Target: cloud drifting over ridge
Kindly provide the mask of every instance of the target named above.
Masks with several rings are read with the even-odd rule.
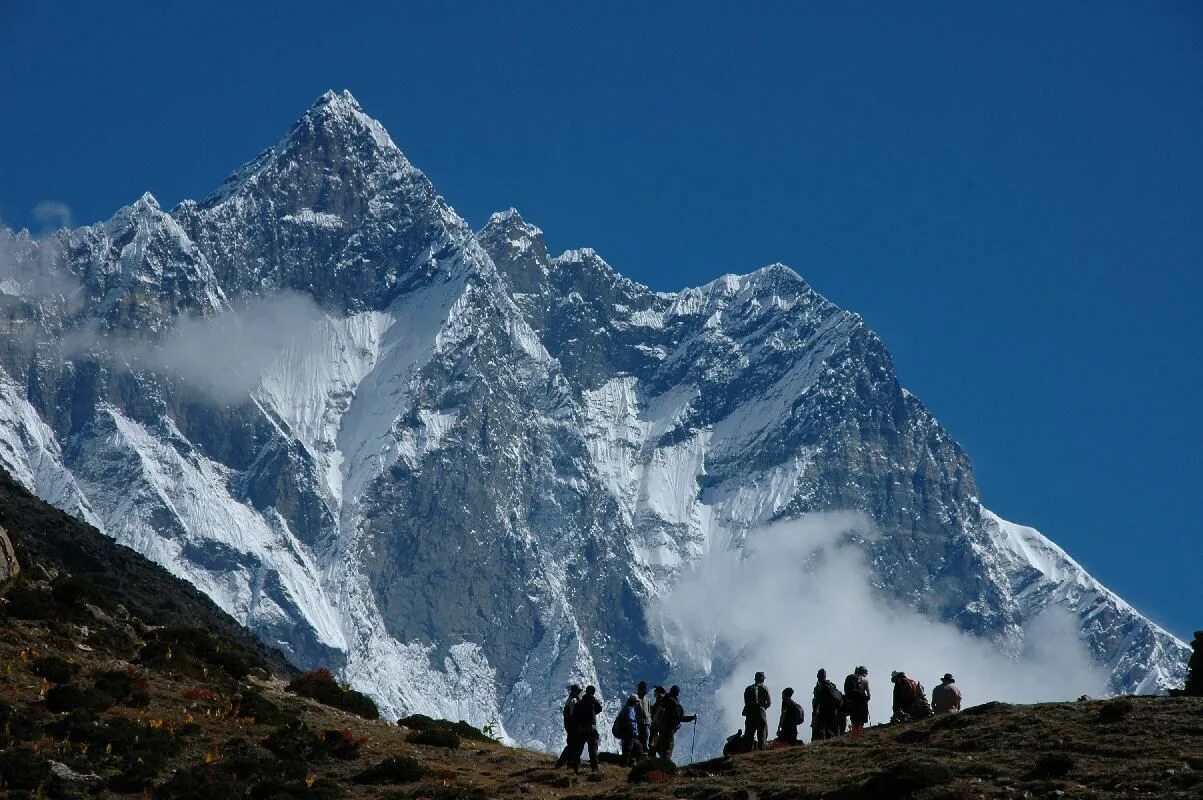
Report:
[[[711,675],[717,694],[706,739],[713,743],[717,722],[725,733],[741,726],[742,691],[757,670],[766,671],[773,696],[769,727],[775,731],[781,689],[792,685],[810,718],[810,697],[817,669],[823,667],[837,684],[859,664],[869,667],[872,691],[872,723],[888,721],[891,711],[890,671],[900,668],[931,690],[945,672],[954,673],[968,706],[994,700],[1032,703],[1106,692],[1106,676],[1092,661],[1070,612],[1050,609],[1026,627],[1024,651],[1015,659],[1003,654],[993,642],[966,634],[950,624],[932,620],[890,601],[873,588],[863,542],[874,534],[871,522],[861,514],[816,513],[749,531],[743,551],[730,548],[712,551],[649,609],[651,633],[677,665]],[[711,698],[696,698],[705,707]]]

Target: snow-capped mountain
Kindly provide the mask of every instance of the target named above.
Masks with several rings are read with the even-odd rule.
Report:
[[[0,464],[27,487],[185,578],[300,665],[331,664],[393,713],[414,711],[502,726],[515,741],[550,748],[559,740],[557,707],[564,683],[587,679],[613,698],[646,675],[658,679],[674,667],[648,630],[648,605],[706,552],[763,523],[819,510],[850,509],[867,513],[881,534],[867,544],[881,593],[1016,652],[1028,623],[1051,604],[1074,612],[1094,660],[1108,671],[1113,690],[1146,691],[1178,683],[1184,672],[1186,647],[1107,590],[1040,532],[1004,521],[980,505],[970,461],[919,400],[901,387],[884,344],[856,314],[839,309],[780,264],[669,295],[625,279],[590,249],[549,256],[542,232],[511,209],[474,233],[349,94],[326,93],[276,144],[230,177],[213,195],[164,212],[149,194],[103,223],[46,239],[0,230]],[[265,331],[287,331],[261,361],[246,361]],[[297,310],[273,317],[256,304],[283,296]],[[254,340],[230,347],[234,322]]]

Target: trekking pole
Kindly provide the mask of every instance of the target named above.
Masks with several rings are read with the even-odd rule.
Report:
[[[690,760],[689,762],[691,765],[694,761],[694,755],[696,743],[696,716],[692,723],[691,746]]]

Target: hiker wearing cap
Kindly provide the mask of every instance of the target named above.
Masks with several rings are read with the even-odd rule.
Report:
[[[961,711],[962,697],[961,692],[955,684],[955,680],[949,672],[942,677],[940,685],[933,689],[931,706],[935,714],[955,713]]]
[[[657,685],[653,691],[654,697],[649,720],[649,745],[647,749],[650,756],[655,756],[659,754],[660,735],[661,731],[660,718],[667,692],[663,686]]]
[[[832,738],[838,735],[844,701],[844,697],[835,684],[828,679],[825,669],[819,669],[816,676],[816,684],[813,691],[812,706],[812,741]]]
[[[743,697],[744,703],[742,714],[745,718],[745,728],[744,735],[748,744],[758,750],[765,750],[768,729],[767,722],[767,710],[771,705],[771,695],[765,683],[765,673],[757,671],[754,677],[754,683],[745,688]]]
[[[574,707],[572,720],[575,737],[576,749],[571,752],[571,760],[574,771],[579,773],[582,750],[587,744],[591,769],[594,773],[599,771],[598,757],[600,737],[596,727],[597,715],[601,713],[603,707],[596,697],[596,688],[591,685],[586,687],[584,695],[579,699]]]
[[[650,727],[652,715],[651,706],[651,701],[648,695],[648,686],[646,681],[640,681],[637,688],[637,698],[636,715],[638,731],[637,735],[644,753],[648,752],[650,733]]]
[[[798,737],[798,728],[804,721],[805,717],[803,707],[793,699],[794,692],[793,688],[786,688],[782,693],[782,704],[777,735],[777,740],[790,745],[798,745],[802,743]]]
[[[562,709],[563,725],[566,736],[566,744],[555,764],[557,769],[569,763],[574,753],[579,753],[581,748],[580,743],[576,743],[575,751],[573,748],[574,742],[573,712],[581,693],[581,688],[575,683],[569,687],[569,695]]]
[[[851,720],[851,736],[860,737],[869,719],[869,704],[871,697],[867,668],[863,666],[857,666],[853,673],[846,677],[844,683],[845,703]]]
[[[902,722],[914,719],[923,719],[931,716],[932,712],[926,696],[926,692],[921,683],[908,677],[904,672],[899,670],[891,673],[891,679],[894,686],[893,693],[893,715],[890,722]]]
[[[659,714],[659,741],[657,750],[660,757],[672,761],[676,734],[682,723],[695,721],[698,715],[686,715],[679,700],[680,690],[678,686],[674,685],[670,689],[662,704]]]

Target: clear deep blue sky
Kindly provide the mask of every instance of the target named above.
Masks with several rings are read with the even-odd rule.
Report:
[[[1203,626],[1203,542],[1198,502],[1203,479],[1203,324],[1203,4],[1196,2],[843,3],[721,4],[433,3],[358,5],[354,3],[19,3],[0,0],[0,217],[9,225],[38,227],[34,206],[47,200],[68,204],[78,224],[98,221],[150,189],[164,205],[206,194],[235,168],[272,144],[323,90],[349,88],[473,227],[511,204],[545,230],[552,249],[592,245],[622,272],[657,289],[672,290],[777,261],[789,263],[832,301],[861,313],[891,347],[902,381],[928,404],[974,460],[984,503],[1005,517],[1041,528],[1123,596],[1181,636]]]

